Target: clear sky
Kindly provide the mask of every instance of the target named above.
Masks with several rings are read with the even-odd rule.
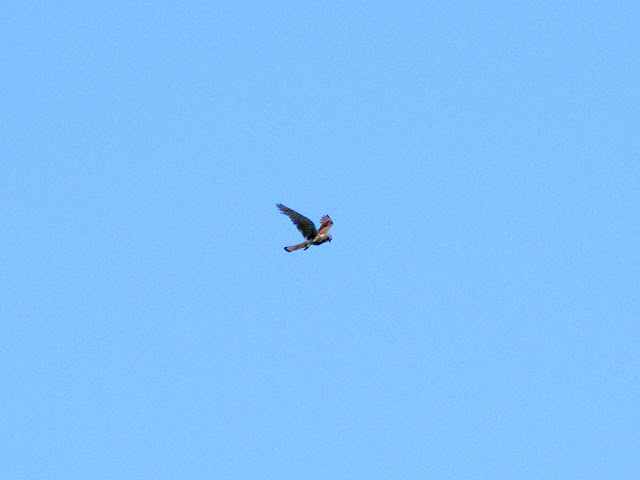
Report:
[[[572,479],[640,479],[640,86],[640,8],[637,2],[212,2],[35,2],[5,2],[0,19],[0,202],[0,430],[0,477],[4,479]],[[326,213],[333,218],[333,242],[288,254],[282,248],[303,238],[274,205],[281,202],[316,221]]]

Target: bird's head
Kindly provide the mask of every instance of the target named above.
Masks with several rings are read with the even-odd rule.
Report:
[[[332,240],[332,239],[331,235],[329,235],[328,234],[327,239],[330,243]]]

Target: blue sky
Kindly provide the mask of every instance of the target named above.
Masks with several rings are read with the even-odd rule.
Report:
[[[1,477],[7,479],[215,478],[219,479],[640,478],[639,232],[640,174],[640,9],[635,2],[568,2],[326,2],[174,3],[10,2],[0,18],[1,130],[0,198],[2,203],[0,293]],[[274,204],[283,203],[315,220],[331,214],[333,243],[289,254],[281,248],[302,238]]]

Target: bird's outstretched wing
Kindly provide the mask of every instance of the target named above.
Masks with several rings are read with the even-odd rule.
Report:
[[[309,240],[313,240],[318,233],[316,228],[314,224],[310,219],[281,204],[277,204],[278,209],[284,214],[288,216],[292,221],[305,238]]]
[[[321,218],[320,223],[320,227],[318,231],[318,234],[323,234],[327,233],[333,224],[332,220],[331,219],[328,215],[326,215]]]

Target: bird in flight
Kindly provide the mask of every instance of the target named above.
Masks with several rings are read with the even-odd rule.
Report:
[[[283,247],[288,252],[303,248],[308,249],[310,245],[319,245],[323,243],[332,241],[332,237],[327,233],[333,224],[331,218],[327,215],[323,216],[320,221],[320,228],[316,229],[314,223],[308,218],[281,204],[277,204],[277,208],[284,214],[288,216],[306,240],[299,244],[293,246]]]

